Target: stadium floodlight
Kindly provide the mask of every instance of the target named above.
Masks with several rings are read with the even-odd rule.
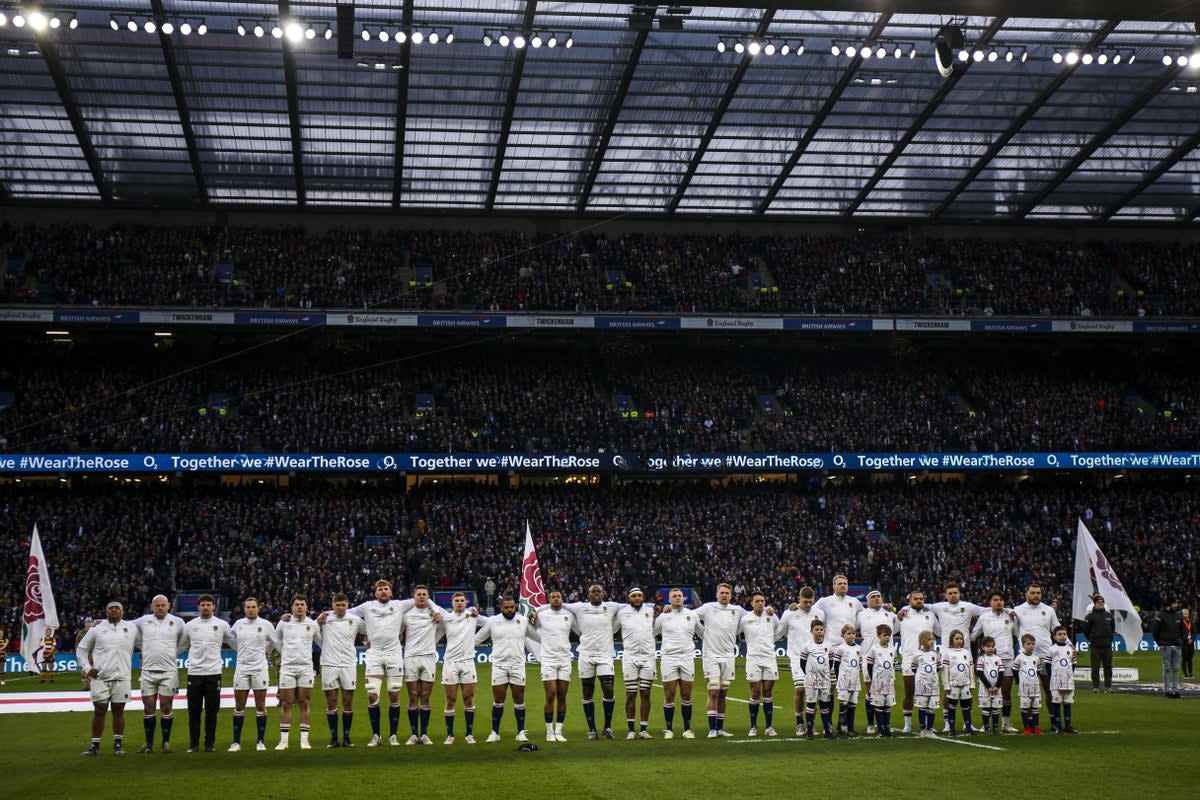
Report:
[[[36,31],[44,31],[48,26],[48,19],[41,11],[34,11],[29,16],[28,20],[30,27]]]
[[[858,51],[859,55],[863,60],[867,60],[871,58],[874,53],[869,45],[865,45],[860,47]]]
[[[499,44],[503,47],[507,47],[510,45],[511,41],[510,37],[506,34],[502,33],[498,39]]]
[[[775,44],[771,42],[767,42],[763,47],[763,53],[766,55],[771,56],[775,55],[777,49]]]
[[[759,54],[762,49],[762,45],[757,41],[752,40],[749,44],[747,48],[749,54],[753,56]]]
[[[1119,65],[1122,60],[1122,54],[1118,51],[1113,54],[1112,59],[1112,63],[1115,65]]]
[[[283,37],[284,33],[283,28],[277,24],[272,26],[271,33],[274,38],[279,39]]]
[[[1164,66],[1168,66],[1172,65],[1174,58],[1169,54],[1164,54],[1161,59]]]
[[[858,52],[856,46],[848,44],[845,49],[845,53],[847,57],[852,58],[856,57]]]
[[[296,20],[291,20],[286,23],[284,27],[284,32],[288,40],[293,43],[298,43],[303,39],[304,31],[302,26]]]
[[[722,53],[726,52],[727,48],[726,43],[722,40],[718,40],[716,47],[717,53]]]
[[[264,26],[261,24],[256,24],[253,31],[255,37],[260,38],[264,36],[265,32]]]
[[[419,31],[413,31],[410,37],[412,44],[419,45],[424,41],[424,35]]]
[[[111,30],[115,31],[119,31],[120,27],[119,23],[115,17],[110,17],[109,26]]]
[[[996,62],[999,58],[999,53],[995,50],[990,50],[987,55],[987,60],[990,62]]]
[[[397,31],[394,37],[394,41],[400,44],[404,43],[407,39],[407,34],[402,30],[397,30]]]
[[[246,27],[244,23],[239,21],[239,22],[236,28],[238,35],[243,37],[246,35],[247,31]]]
[[[1052,62],[1056,64],[1061,64],[1064,59],[1062,53],[1055,51],[1052,56]]]
[[[444,42],[447,44],[452,44],[455,38],[452,30],[449,30],[445,35]]]
[[[364,27],[361,33],[361,38],[365,41],[369,41],[371,37],[371,33],[368,29]]]
[[[835,42],[836,43],[832,43],[830,51],[833,56],[839,56],[841,53],[841,49],[839,45]]]
[[[152,20],[147,20],[143,26],[143,30],[147,33],[154,34],[157,30],[157,24]]]
[[[1194,52],[1189,56],[1188,62],[1189,66],[1193,69],[1200,69],[1200,51]]]
[[[1066,55],[1064,60],[1069,65],[1073,66],[1079,63],[1080,57],[1080,53],[1076,50],[1071,50]]]
[[[428,35],[428,42],[431,44],[437,44],[440,40],[440,36],[437,31],[431,31]]]
[[[175,29],[174,24],[169,21],[162,23],[161,29],[164,34],[169,35],[173,34]]]
[[[903,49],[898,43],[894,49],[893,53],[893,57],[900,60],[903,56]]]
[[[137,21],[132,18],[131,17],[126,24],[127,29],[131,32],[136,32],[138,29]]]
[[[942,77],[947,78],[954,72],[954,53],[962,49],[965,42],[965,37],[961,26],[951,23],[942,26],[937,32],[933,40],[936,69]]]
[[[523,49],[526,44],[526,40],[524,36],[517,34],[513,39],[513,47],[516,49]],[[415,41],[415,34],[414,39]]]
[[[532,48],[540,48],[543,44],[543,39],[539,34],[534,34],[531,38],[529,43]]]
[[[885,47],[881,45],[879,45],[876,50],[875,55],[877,58],[882,59],[886,57],[887,51]]]
[[[305,29],[304,35],[306,39],[311,40],[315,38],[317,34],[316,29],[310,26]]]
[[[556,35],[550,33],[550,35],[546,42],[546,46],[549,48],[555,48],[558,44],[558,40]],[[724,42],[720,42],[718,49],[719,52],[724,52]]]
[[[789,43],[785,42],[779,47],[779,53],[784,56],[788,55],[791,49]]]
[[[332,27],[326,27],[324,34],[324,39],[329,40],[333,38],[333,32]]]
[[[971,56],[969,50],[964,49],[959,51],[958,56],[959,61],[965,63],[969,62]]]
[[[985,54],[983,50],[979,49],[975,49],[972,53],[972,60],[977,63],[981,62],[985,59]]]
[[[569,35],[565,42],[564,47],[568,49],[573,48],[574,44],[573,36]]]
[[[390,35],[386,29],[381,29],[379,32],[379,38],[381,42],[386,42],[390,40]]]
[[[180,26],[179,30],[182,35],[187,36],[191,34],[193,30],[191,24],[185,21]],[[257,27],[254,33],[258,36],[262,36],[261,27]]]
[[[802,39],[797,45],[795,51],[797,55],[803,55],[805,51],[805,44]]]
[[[1080,58],[1081,62],[1085,65],[1089,65],[1093,63],[1094,57],[1092,53],[1084,53]]]
[[[59,17],[55,16],[51,16],[48,23],[50,28],[56,30],[61,26],[61,21]]]
[[[208,28],[205,22],[202,20],[197,27],[196,31],[199,36],[204,36],[208,32]]]

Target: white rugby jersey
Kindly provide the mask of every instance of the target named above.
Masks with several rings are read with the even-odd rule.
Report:
[[[356,641],[358,636],[365,633],[365,624],[361,618],[348,612],[339,617],[333,612],[327,612],[325,621],[321,627],[321,651],[320,662],[322,667],[339,668],[357,666],[358,656]]]
[[[837,691],[858,691],[860,687],[860,681],[862,666],[861,646],[857,644],[847,644],[843,641],[833,648],[831,656],[834,661],[838,663]]]
[[[1018,625],[1016,621],[1011,618],[1009,609],[1003,609],[998,613],[989,608],[976,619],[971,632],[971,640],[981,640],[985,635],[993,638],[995,642],[997,655],[1005,659],[1006,663],[1011,661],[1015,656],[1016,651],[1014,642]]]
[[[656,655],[654,628],[655,613],[652,604],[644,603],[637,609],[628,604],[619,605],[617,619],[620,629],[624,654],[622,658],[653,661]]]
[[[180,617],[168,613],[161,620],[152,614],[147,614],[134,621],[141,634],[141,671],[146,672],[172,672],[177,670],[177,656],[182,649],[180,645],[185,623]]]
[[[541,663],[558,666],[569,665],[572,660],[570,636],[575,623],[575,616],[563,605],[557,611],[548,604],[537,609],[537,617],[535,625],[541,640]]]
[[[1035,638],[1035,655],[1042,657],[1047,655],[1053,640],[1050,632],[1060,624],[1056,612],[1046,603],[1040,602],[1035,605],[1027,602],[1016,606],[1013,610],[1019,624],[1017,636],[1030,632]]]
[[[944,683],[947,688],[953,688],[970,687],[974,681],[974,667],[970,651],[964,648],[953,648],[943,647],[939,662]]]
[[[765,609],[761,615],[757,615],[751,610],[741,617],[740,628],[746,643],[746,655],[747,663],[752,661],[756,663],[775,663],[776,659],[775,643],[782,627],[778,619],[772,614],[768,614]]]
[[[181,649],[188,651],[188,674],[197,676],[220,675],[223,667],[222,648],[226,646],[233,647],[235,643],[230,627],[224,620],[214,615],[206,619],[198,616],[187,623],[180,643]]]
[[[814,605],[814,609],[820,610],[824,616],[826,627],[826,640],[840,642],[842,627],[847,624],[857,628],[857,621],[858,615],[864,607],[861,601],[847,594],[841,597],[834,595],[829,595],[819,598]]]
[[[808,611],[804,611],[798,608],[794,610],[789,609],[784,612],[780,621],[780,625],[787,640],[788,658],[798,666],[801,651],[804,645],[812,641],[811,624],[814,619],[818,619],[824,622],[824,617],[821,611],[813,607]]]
[[[667,608],[654,622],[654,633],[661,638],[661,656],[664,661],[695,661],[695,644],[694,637],[703,637],[703,629],[698,615],[692,610],[685,608],[678,612]]]
[[[434,622],[435,615],[444,617],[447,612],[432,603],[424,608],[419,608],[414,603],[403,613],[404,649],[406,656],[424,656],[435,655],[438,637],[438,623]]]
[[[237,655],[236,670],[240,672],[260,672],[268,669],[267,655],[272,651],[279,649],[279,640],[274,626],[262,617],[251,619],[243,617],[237,620],[232,627]]]
[[[861,635],[862,653],[869,653],[876,643],[878,638],[877,629],[880,624],[887,624],[894,636],[896,632],[898,621],[894,613],[883,608],[873,609],[866,607],[858,615],[857,625]]]
[[[1012,664],[1012,670],[1019,684],[1019,697],[1040,697],[1041,690],[1039,676],[1042,660],[1036,653],[1027,655],[1023,651],[1014,658]]]
[[[871,675],[869,689],[869,693],[875,696],[894,693],[895,687],[895,652],[891,645],[883,646],[877,642],[872,650],[868,652],[867,661],[871,668]]]
[[[950,636],[954,631],[960,631],[964,637],[964,641],[969,641],[970,631],[974,619],[984,612],[991,610],[966,601],[960,601],[952,605],[947,601],[941,601],[925,605],[933,611],[938,621],[941,638],[944,644],[948,644]]]
[[[475,636],[478,628],[483,621],[482,617],[469,615],[466,611],[456,612],[451,611],[443,615],[439,628],[440,635],[444,636],[446,643],[443,660],[446,664],[465,661],[474,661],[476,652],[475,647]]]
[[[320,645],[322,641],[321,628],[313,618],[307,617],[297,618],[293,616],[290,620],[279,622],[275,630],[279,639],[280,667],[304,667],[311,668],[313,664],[313,643]]]
[[[976,659],[976,675],[982,674],[979,684],[979,690],[982,695],[989,688],[998,687],[1001,678],[1007,669],[1007,665],[1012,659],[1005,659],[998,654],[990,655],[983,654]],[[986,677],[986,682],[982,679]]]
[[[510,619],[505,618],[502,613],[487,618],[482,628],[475,635],[475,645],[484,644],[489,638],[492,642],[492,663],[509,669],[522,668],[526,662],[526,640],[533,637],[527,618],[519,614]]]
[[[388,655],[403,654],[403,647],[400,641],[400,635],[403,628],[403,614],[415,604],[411,599],[402,601],[393,599],[385,604],[373,599],[350,610],[363,620],[366,628],[366,636],[372,649]]]
[[[576,630],[579,635],[578,653],[582,657],[605,660],[613,658],[615,647],[614,630],[615,620],[621,604],[606,602],[595,604],[589,602],[564,603],[564,607],[574,615]]]
[[[804,645],[801,651],[801,658],[805,663],[804,669],[806,689],[821,690],[831,689],[831,648],[826,642],[818,643],[811,641]]]
[[[924,651],[918,650],[912,661],[914,669],[914,694],[921,696],[935,695],[939,694],[939,655],[935,650]]]
[[[93,668],[99,670],[96,680],[107,681],[130,679],[132,674],[132,654],[142,641],[138,626],[133,622],[122,620],[114,624],[105,620],[88,629],[76,648],[80,671],[85,674]]]
[[[745,613],[745,609],[737,604],[723,604],[713,601],[704,604],[694,611],[704,625],[703,646],[703,657],[707,659],[734,659],[737,654],[737,639],[741,618]]]
[[[1049,689],[1057,691],[1074,691],[1074,671],[1076,656],[1074,647],[1070,644],[1058,645],[1057,643],[1050,646],[1047,656],[1042,660],[1050,666],[1049,681]]]
[[[905,663],[909,663],[920,652],[919,643],[919,636],[921,632],[928,630],[936,636],[939,632],[936,616],[926,607],[918,611],[909,606],[903,618],[898,623],[898,633],[901,639],[900,646],[901,655]]]

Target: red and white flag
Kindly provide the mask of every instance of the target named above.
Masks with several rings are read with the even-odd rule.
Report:
[[[537,556],[534,546],[529,523],[527,522],[524,550],[520,583],[520,598],[519,607],[522,614],[526,614],[530,611],[548,603],[541,574]]]
[[[1074,587],[1072,610],[1074,618],[1084,619],[1094,591],[1104,598],[1107,608],[1114,616],[1116,633],[1120,634],[1125,643],[1126,652],[1136,652],[1142,640],[1142,622],[1137,610],[1115,572],[1083,521],[1078,519]]]
[[[21,647],[21,654],[24,658],[26,671],[33,672],[39,671],[40,653],[46,632],[56,630],[59,626],[56,607],[50,583],[48,571],[37,528],[35,523],[33,530],[27,568]]]

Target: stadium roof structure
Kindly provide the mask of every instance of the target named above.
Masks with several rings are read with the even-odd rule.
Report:
[[[0,203],[40,205],[65,201],[136,207],[347,207],[492,213],[711,215],[771,218],[1034,221],[1056,220],[1196,223],[1200,210],[1200,81],[1196,2],[1084,0],[838,0],[677,5],[491,0],[356,0],[352,58],[338,58],[338,3],[195,0],[85,0],[74,2],[0,0]],[[962,28],[966,57],[946,79],[935,69],[932,39],[946,23]]]

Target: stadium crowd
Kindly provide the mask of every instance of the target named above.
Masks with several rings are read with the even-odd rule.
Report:
[[[719,581],[729,580],[741,601],[757,588],[778,606],[809,584],[825,594],[834,573],[880,588],[888,600],[902,605],[904,593],[916,587],[937,596],[946,581],[958,581],[966,598],[984,603],[993,589],[1018,599],[1031,581],[1040,582],[1064,619],[1069,618],[1076,518],[1083,517],[1136,602],[1155,609],[1176,598],[1192,609],[1199,595],[1200,503],[1190,485],[1149,486],[1116,482],[1110,486],[909,484],[902,485],[758,484],[717,487],[692,483],[621,484],[610,487],[529,485],[514,489],[442,482],[403,494],[351,481],[309,484],[288,489],[260,486],[187,490],[145,483],[99,488],[100,476],[87,488],[34,488],[9,484],[0,495],[3,545],[0,605],[9,630],[17,630],[30,529],[37,522],[49,564],[61,622],[69,637],[116,596],[138,611],[158,592],[208,590],[234,601],[254,594],[272,620],[285,611],[291,594],[301,592],[323,605],[335,591],[366,599],[373,581],[384,576],[402,587],[421,582],[435,588],[470,585],[482,599],[489,577],[501,592],[516,590],[525,521],[531,525],[546,583],[577,599],[596,581],[616,596],[629,586],[698,586],[706,596]]]
[[[1199,250],[1195,244],[1107,241],[1085,242],[917,239],[899,234],[865,234],[858,237],[599,234],[527,237],[516,233],[339,229],[318,233],[296,228],[137,227],[117,226],[100,230],[70,225],[6,226],[0,229],[0,265],[6,266],[0,302],[208,307],[474,309],[479,310],[644,311],[984,315],[1152,316],[1200,314],[1200,296],[1194,288]]]
[[[477,345],[452,353],[424,353],[373,346],[352,350],[344,340],[313,340],[300,349],[285,344],[226,359],[221,352],[195,358],[204,367],[192,370],[174,354],[133,355],[119,362],[101,347],[66,352],[14,350],[0,371],[0,393],[11,392],[11,402],[0,410],[0,452],[381,452],[598,452],[655,453],[749,451],[963,451],[1189,449],[1200,439],[1200,415],[1192,402],[1200,379],[1169,364],[1156,369],[1051,353],[1040,361],[1026,353],[975,354],[961,366],[932,352],[847,354],[837,350],[791,356],[751,344],[737,350],[654,346],[618,340],[566,350]]]

